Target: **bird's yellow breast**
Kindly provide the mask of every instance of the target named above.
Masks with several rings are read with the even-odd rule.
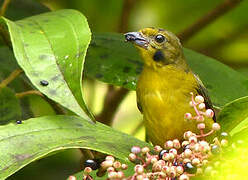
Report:
[[[139,78],[137,86],[137,100],[140,105],[142,109],[147,133],[149,139],[153,144],[157,144],[161,145],[167,140],[176,138],[180,140],[183,136],[183,133],[187,130],[196,131],[196,126],[195,122],[186,122],[184,119],[184,114],[188,112],[192,113],[194,116],[193,108],[188,105],[191,99],[190,91],[197,95],[197,82],[192,72],[186,72],[180,69],[174,68],[172,64],[158,69],[150,68],[152,67],[145,66]]]

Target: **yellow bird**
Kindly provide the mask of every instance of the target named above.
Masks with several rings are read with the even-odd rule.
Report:
[[[146,129],[147,138],[155,145],[163,145],[166,140],[175,139],[183,140],[183,133],[189,130],[193,132],[198,132],[196,124],[193,120],[189,122],[184,120],[184,115],[188,112],[195,115],[193,108],[188,104],[191,100],[191,91],[195,95],[199,95],[203,96],[205,100],[206,108],[212,108],[212,104],[208,96],[206,89],[198,77],[190,69],[185,60],[182,46],[178,38],[172,33],[164,29],[152,28],[145,28],[137,32],[130,32],[125,34],[126,40],[132,42],[139,50],[144,62],[143,70],[139,78],[136,91],[137,95],[137,105],[143,116]],[[205,122],[207,131],[210,130],[213,123],[214,123],[213,119],[207,119]]]

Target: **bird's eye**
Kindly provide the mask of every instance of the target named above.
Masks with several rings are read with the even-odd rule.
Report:
[[[165,41],[165,37],[162,35],[160,34],[155,36],[155,40],[157,43],[161,43]]]

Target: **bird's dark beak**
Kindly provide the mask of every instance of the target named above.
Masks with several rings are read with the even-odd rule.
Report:
[[[143,35],[139,32],[129,32],[123,35],[125,35],[125,38],[127,42],[132,42],[138,46],[142,47],[146,49],[148,46],[148,40],[142,36]]]

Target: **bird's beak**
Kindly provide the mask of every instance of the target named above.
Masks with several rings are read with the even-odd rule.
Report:
[[[147,49],[148,45],[148,41],[145,37],[144,38],[140,32],[129,32],[125,34],[124,33],[126,41],[128,42],[132,42],[138,46],[142,47],[143,48]]]

